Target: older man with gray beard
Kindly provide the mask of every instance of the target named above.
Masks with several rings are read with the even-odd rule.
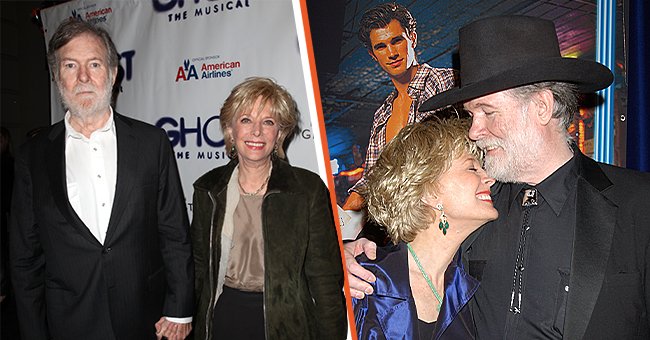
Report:
[[[602,65],[591,61],[561,57],[553,22],[525,16],[503,16],[481,19],[460,29],[460,86],[438,95],[423,104],[420,110],[429,110],[461,102],[474,120],[468,134],[485,152],[485,166],[488,174],[499,181],[491,190],[500,218],[485,225],[465,241],[463,248],[470,274],[481,281],[471,306],[478,339],[650,339],[650,238],[650,175],[596,162],[582,154],[567,133],[567,128],[578,110],[579,93],[588,93],[610,86],[613,74]],[[357,278],[372,282],[374,278],[367,272],[361,271],[352,258],[363,250],[374,256],[374,246],[363,240],[346,245],[346,251],[352,295],[372,294],[372,285]]]
[[[122,116],[111,108],[110,99],[117,72],[118,54],[107,32],[82,21],[71,19],[61,24],[49,42],[48,61],[61,98],[67,110],[64,120],[53,125],[26,143],[16,157],[16,178],[12,203],[11,244],[11,266],[21,332],[23,339],[182,339],[190,333],[193,310],[193,263],[185,204],[173,153],[165,132],[145,123]]]

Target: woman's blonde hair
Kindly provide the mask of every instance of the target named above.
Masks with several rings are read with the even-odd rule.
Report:
[[[220,115],[220,123],[226,146],[228,152],[233,148],[232,137],[227,128],[231,126],[233,119],[237,115],[250,112],[254,107],[258,99],[261,98],[260,109],[268,105],[279,127],[279,138],[277,148],[277,153],[280,158],[286,158],[284,150],[284,142],[287,137],[293,135],[297,126],[299,119],[299,115],[295,101],[286,89],[271,79],[262,77],[249,77],[243,82],[235,86],[221,108]],[[229,155],[232,159],[235,155]]]
[[[385,147],[377,162],[371,169],[367,177],[368,183],[363,193],[367,204],[370,217],[378,223],[386,227],[389,236],[394,243],[400,241],[411,242],[419,232],[427,228],[436,219],[431,207],[421,200],[427,195],[434,194],[438,189],[439,179],[441,175],[450,169],[452,161],[460,157],[466,151],[481,160],[483,154],[468,137],[470,123],[469,119],[450,118],[442,120],[434,116],[425,121],[404,127]]]

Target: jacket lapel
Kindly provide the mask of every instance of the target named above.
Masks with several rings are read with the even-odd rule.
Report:
[[[65,143],[66,134],[63,122],[60,122],[51,129],[49,136],[50,141],[46,155],[46,170],[49,176],[53,199],[59,210],[72,227],[76,229],[80,234],[90,242],[98,245],[100,244],[76,213],[70,203],[68,198],[66,176]]]
[[[459,314],[463,308],[474,295],[479,286],[479,281],[465,272],[462,260],[462,250],[460,247],[445,273],[445,294],[443,298],[444,302],[438,316],[435,329],[435,339],[442,339],[467,338],[470,334],[473,336],[475,332],[470,324],[472,325],[471,318],[464,318]],[[450,327],[455,320],[460,320],[453,325],[455,326]]]
[[[376,301],[381,301],[381,306],[377,314],[378,321],[387,339],[418,339],[417,326],[417,313],[415,303],[412,297],[408,273],[408,256],[406,244],[401,242],[396,245],[397,251],[391,252],[387,255],[382,254],[378,254],[377,258],[382,258],[378,263],[378,267],[379,271],[375,272],[378,277],[373,288],[379,299]]]
[[[386,309],[377,315],[379,322],[386,337],[386,339],[418,339],[419,337],[417,333],[417,316],[414,304],[405,299],[388,297],[384,297],[383,300]]]
[[[139,141],[133,130],[131,125],[126,121],[116,112],[114,112],[114,121],[116,133],[117,145],[117,173],[115,194],[106,236],[104,244],[108,244],[112,238],[120,229],[126,226],[119,223],[122,216],[127,207],[134,183],[133,179],[138,178],[137,174],[139,170],[138,154],[139,150]]]
[[[579,175],[577,187],[576,226],[575,230],[570,282],[565,320],[564,339],[582,339],[586,330],[603,283],[606,268],[610,253],[611,244],[616,222],[616,206],[605,197],[602,192],[612,185],[600,168],[597,163],[576,151],[577,167]]]
[[[290,165],[285,161],[276,157],[272,162],[273,166],[267,187],[267,194],[282,192],[287,193],[295,190],[295,188],[302,188],[302,186],[297,180]]]

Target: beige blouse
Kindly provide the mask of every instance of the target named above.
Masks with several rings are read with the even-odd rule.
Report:
[[[233,215],[233,222],[234,226],[231,250],[227,269],[225,277],[224,285],[238,290],[252,292],[263,292],[264,288],[264,244],[262,228],[262,208],[263,196],[251,196],[241,195]]]

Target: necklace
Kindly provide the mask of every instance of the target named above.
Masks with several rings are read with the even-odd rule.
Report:
[[[415,252],[411,246],[411,245],[407,243],[407,245],[408,249],[420,271],[425,280],[436,298],[438,303],[437,310],[439,312],[441,308],[442,303],[442,299],[440,295],[435,288],[431,280],[424,270]]]
[[[269,169],[269,173],[265,180],[259,188],[254,192],[250,193],[246,191],[245,191],[238,177],[238,184],[241,191],[244,196],[257,196],[267,184],[270,178],[271,173],[271,169]]]

